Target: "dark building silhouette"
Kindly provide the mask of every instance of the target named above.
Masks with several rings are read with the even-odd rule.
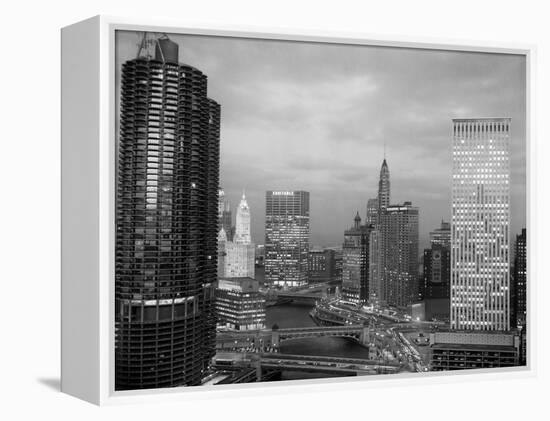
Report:
[[[151,41],[146,34],[138,58],[123,63],[121,83],[120,132],[117,179],[115,279],[115,390],[121,390],[193,385],[199,385],[215,352],[215,334],[214,289],[217,273],[217,254],[220,106],[207,97],[207,77],[197,69],[178,63],[178,46],[165,37]]]
[[[358,212],[354,219],[354,226],[344,232],[344,240],[342,252],[343,256],[342,271],[342,298],[347,301],[355,303],[364,303],[368,300],[369,294],[369,238],[372,226],[361,225],[361,219]]]
[[[382,299],[389,305],[403,308],[411,304],[418,288],[418,225],[419,211],[417,207],[413,207],[411,202],[405,202],[401,205],[390,205],[381,212],[381,241],[382,257],[381,263],[382,269]]]
[[[308,258],[308,274],[309,282],[320,282],[329,281],[333,279],[335,275],[335,251],[331,249],[324,249],[322,250],[310,250]]]
[[[224,228],[225,233],[228,241],[233,241],[234,228],[232,225],[232,220],[231,203],[225,196],[224,190],[220,189],[219,191],[218,214],[219,225],[218,229]]]
[[[526,303],[527,291],[527,277],[526,232],[525,227],[520,234],[516,236],[515,247],[515,252],[513,272],[512,293],[512,304],[511,325],[514,327],[523,327],[526,323],[526,313],[527,307]]]
[[[430,239],[431,247],[424,250],[423,269],[423,281],[421,285],[420,292],[422,299],[449,299],[450,295],[450,244],[451,232],[449,223],[442,221],[440,228],[430,232]]]

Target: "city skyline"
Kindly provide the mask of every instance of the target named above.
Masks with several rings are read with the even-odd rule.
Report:
[[[245,187],[250,207],[257,217],[253,219],[253,242],[263,243],[265,210],[264,195],[266,190],[305,190],[311,193],[311,244],[323,246],[342,244],[342,233],[358,210],[364,221],[367,199],[376,197],[380,163],[384,156],[384,142],[392,179],[392,204],[412,200],[421,211],[419,225],[421,249],[429,244],[429,231],[443,219],[450,220],[451,172],[451,119],[487,116],[512,117],[512,175],[511,197],[512,233],[518,233],[525,224],[525,74],[523,57],[511,55],[275,41],[217,37],[170,35],[181,46],[180,61],[190,63],[204,71],[209,77],[208,93],[223,104],[220,181],[234,204]],[[135,54],[138,36],[134,33],[119,32],[120,46],[117,56],[119,63]]]
[[[239,203],[233,197],[232,180],[220,179],[225,105],[209,88],[212,75],[193,62],[184,64],[180,47],[188,45],[163,34],[142,33],[137,57],[123,59],[126,49],[117,50],[121,66],[119,103],[115,271],[115,389],[129,389],[244,383],[308,378],[311,373],[333,376],[368,375],[525,365],[527,348],[524,297],[526,268],[525,229],[516,239],[516,268],[511,281],[511,219],[513,122],[508,113],[498,118],[452,118],[452,128],[445,137],[452,155],[448,179],[438,173],[432,158],[441,158],[440,144],[409,141],[402,145],[394,165],[387,155],[387,141],[383,139],[383,159],[360,153],[368,143],[357,138],[351,154],[341,157],[344,141],[337,143],[320,130],[317,142],[309,143],[309,127],[293,126],[305,144],[265,143],[271,132],[251,146],[242,141],[228,153],[245,173],[233,180],[241,194]],[[306,124],[313,114],[321,130],[336,115],[340,120],[337,132],[345,136],[357,115],[344,110],[349,106],[336,88],[326,104],[338,103],[328,116],[315,107],[302,114],[295,108],[288,114]],[[439,117],[411,118],[398,114],[386,128],[428,127]],[[381,162],[376,180],[361,184],[370,161]],[[349,89],[367,103],[373,99],[363,90],[371,82],[362,80]],[[262,216],[249,186],[251,179],[265,196]],[[351,217],[350,194],[355,204],[353,223],[336,235],[332,231]],[[448,218],[440,212],[447,194],[452,195]],[[311,167],[312,160],[332,159],[334,166]],[[303,186],[311,185],[313,177],[320,188],[313,197]],[[243,132],[255,127],[256,120],[239,122]],[[374,48],[383,62],[390,48]],[[364,133],[375,130],[368,117],[362,126]],[[343,70],[341,81],[347,83],[355,77]],[[421,227],[421,218],[426,213],[431,226]],[[309,202],[323,201],[315,214]],[[425,249],[420,235],[428,237],[431,249]],[[297,105],[309,104],[310,97],[302,97]],[[503,93],[493,86],[491,98]],[[322,227],[310,224],[314,219],[323,221]],[[321,249],[317,246],[336,246],[339,250]],[[279,182],[280,189],[265,188]],[[285,99],[294,93],[279,92]],[[276,117],[270,123],[278,131]],[[289,174],[300,176],[289,181]]]

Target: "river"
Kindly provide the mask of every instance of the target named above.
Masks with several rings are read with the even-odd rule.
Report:
[[[288,340],[281,344],[280,349],[280,353],[291,354],[310,355],[333,356],[368,359],[368,350],[352,339],[336,337],[320,337],[318,338],[308,338]],[[280,328],[305,327],[312,327],[316,325],[309,315],[313,307],[308,305],[288,304],[284,304],[268,307],[266,313],[266,327],[272,328],[275,323]],[[288,372],[286,371],[282,373],[282,380],[320,378],[333,376],[325,374],[319,374],[299,372]]]

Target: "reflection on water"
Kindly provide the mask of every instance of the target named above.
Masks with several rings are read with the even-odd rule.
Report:
[[[266,313],[266,327],[271,329],[274,324],[276,324],[281,328],[306,327],[313,327],[317,325],[309,315],[309,312],[314,308],[310,305],[288,304],[279,305],[268,307]]]
[[[352,339],[336,337],[320,337],[316,338],[307,338],[288,340],[281,344],[280,351],[289,354],[336,356],[355,358],[368,358],[368,350]],[[267,308],[266,321],[266,327],[271,328],[275,323],[281,328],[306,327],[317,326],[309,314],[313,307],[308,305],[284,304]]]
[[[368,359],[368,349],[362,346],[354,340],[349,338],[331,337],[321,337],[317,338],[308,338],[288,340],[282,343],[280,347],[280,352],[288,354],[310,355],[331,356],[335,356],[353,358],[361,358]]]

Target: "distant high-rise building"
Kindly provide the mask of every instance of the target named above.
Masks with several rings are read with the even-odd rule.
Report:
[[[449,299],[450,295],[450,242],[451,236],[450,223],[442,221],[440,228],[430,232],[430,237],[431,247],[424,250],[423,269],[423,284],[421,290],[421,295],[423,299]]]
[[[265,246],[262,244],[255,246],[255,262],[256,266],[264,266],[265,252]]]
[[[385,157],[380,170],[379,182],[378,195],[378,201],[379,213],[386,209],[390,204],[390,175],[388,166]]]
[[[247,277],[254,278],[255,274],[255,247],[253,243],[245,244],[232,241],[225,242],[225,270],[223,276],[227,278],[240,277]]]
[[[430,232],[430,242],[431,246],[439,245],[450,249],[451,241],[451,227],[450,223],[442,220],[440,227]]]
[[[251,218],[250,209],[245,197],[244,191],[242,197],[242,198],[237,209],[236,216],[236,228],[235,235],[233,241],[237,243],[246,244],[251,244],[251,235],[250,231],[251,223]]]
[[[218,281],[218,285],[216,291],[216,303],[217,323],[218,327],[234,330],[250,330],[265,329],[266,313],[265,297],[259,293],[259,282],[254,279],[246,277],[239,278],[223,278]]]
[[[526,230],[524,227],[520,235],[516,235],[514,265],[513,277],[514,289],[514,322],[513,327],[525,326],[526,322],[526,315],[527,305],[526,301],[527,293],[527,245]]]
[[[225,259],[226,253],[227,235],[225,231],[222,227],[218,233],[218,251],[217,274],[218,278],[225,276]]]
[[[299,286],[307,283],[309,240],[309,192],[303,191],[266,191],[265,253],[265,279],[267,283],[282,286]]]
[[[391,205],[381,211],[381,221],[382,277],[382,298],[389,306],[405,307],[413,301],[417,290],[418,274],[418,224],[419,212],[417,207],[413,207],[410,201],[400,205]]]
[[[231,203],[229,200],[225,200],[224,204],[224,208],[222,212],[221,226],[226,233],[228,241],[233,241],[234,232],[234,228],[232,224],[232,218]]]
[[[381,237],[379,227],[374,227],[369,234],[369,248],[368,252],[369,268],[369,273],[368,280],[369,278],[368,298],[374,301],[380,301],[382,287],[381,246]]]
[[[338,249],[340,248],[334,250],[335,254],[334,255],[334,278],[333,276],[334,281],[340,284],[341,284],[342,280],[343,266],[343,253],[342,249]]]
[[[367,301],[369,297],[369,261],[368,257],[369,247],[369,238],[371,227],[361,225],[361,219],[358,212],[354,219],[354,226],[344,232],[342,276],[342,296],[344,300],[355,303],[363,303]]]
[[[510,254],[509,239],[510,209],[510,127],[511,121],[508,117],[494,119],[453,119],[453,150],[451,248],[451,329],[489,330],[510,330]]]
[[[218,215],[219,225],[218,229],[222,227],[222,221],[223,211],[225,207],[225,194],[224,190],[220,188],[218,194]]]
[[[244,193],[236,211],[236,230],[232,241],[227,241],[224,243],[225,251],[223,277],[232,278],[236,277],[241,278],[245,277],[254,278],[255,274],[255,246],[251,241],[251,212]]]
[[[335,251],[331,249],[323,249],[321,250],[310,250],[308,258],[308,276],[309,282],[323,282],[332,280],[334,273],[334,259]]]
[[[367,226],[370,225],[377,225],[379,222],[378,213],[379,215],[379,205],[378,198],[370,198],[372,199],[368,199],[367,203],[366,212],[366,219],[365,223]]]
[[[147,46],[142,55],[123,64],[121,80],[120,133],[118,152],[116,216],[115,301],[115,390],[122,390],[199,385],[215,352],[214,286],[216,281],[217,256],[220,105],[207,97],[207,77],[196,68],[178,63],[178,46],[166,37],[154,40],[145,35],[143,45]]]

